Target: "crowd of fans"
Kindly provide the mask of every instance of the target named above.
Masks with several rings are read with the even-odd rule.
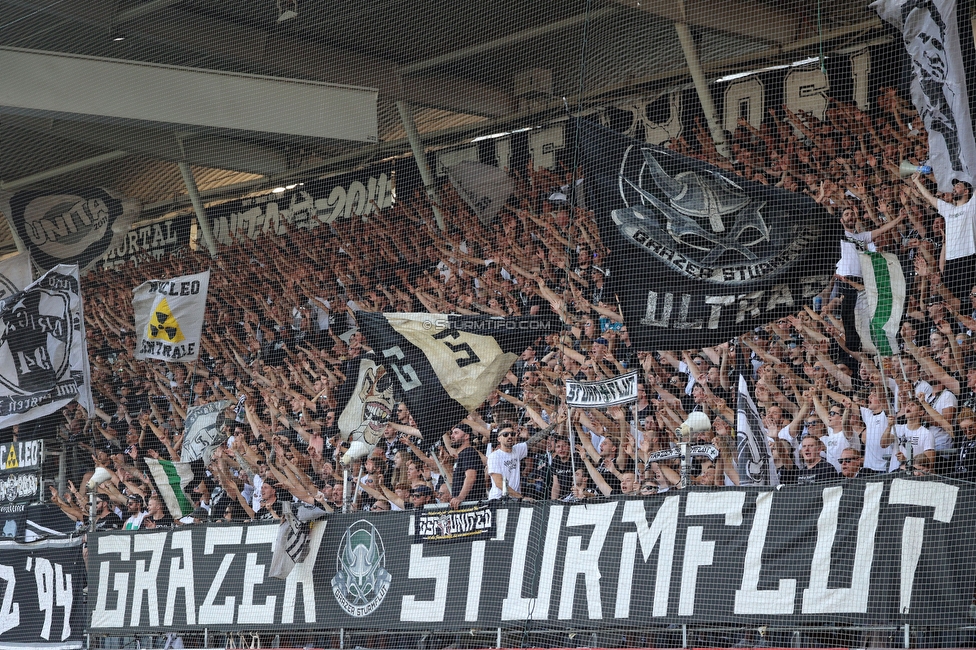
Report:
[[[637,350],[606,287],[609,274],[626,279],[625,260],[611,267],[592,212],[549,199],[554,190],[571,182],[573,173],[531,169],[516,175],[516,199],[487,227],[448,186],[440,194],[446,229],[438,230],[426,199],[400,201],[392,208],[354,219],[222,247],[214,260],[200,253],[89,274],[84,283],[96,413],[66,407],[59,433],[69,444],[70,489],[51,498],[80,523],[88,515],[84,484],[97,466],[110,470],[113,479],[99,487],[98,525],[132,528],[174,525],[144,472],[143,457],[179,460],[187,409],[218,399],[241,407],[225,412],[228,441],[214,453],[206,480],[191,488],[198,508],[184,523],[206,519],[279,519],[285,502],[304,501],[332,511],[346,506],[377,511],[503,498],[582,500],[616,493],[652,496],[680,485],[679,460],[664,458],[676,443],[674,431],[694,410],[708,414],[712,427],[695,440],[716,445],[719,455],[690,463],[694,484],[733,485],[743,482],[736,468],[736,389],[739,375],[745,376],[766,428],[780,483],[825,482],[890,471],[935,472],[968,480],[976,475],[976,351],[976,280],[944,253],[963,235],[956,218],[974,227],[972,212],[962,209],[948,217],[929,189],[932,179],[902,178],[899,162],[924,163],[927,137],[913,108],[892,91],[884,91],[871,112],[831,101],[824,120],[781,108],[757,129],[742,119],[731,137],[732,158],[722,158],[701,124],[691,142],[679,138],[669,146],[755,181],[810,195],[862,242],[899,256],[909,285],[897,354],[879,360],[863,353],[849,318],[861,279],[847,269],[814,302],[793,315],[714,347],[688,350]],[[374,453],[352,465],[348,490],[338,460],[343,450],[334,395],[368,345],[353,328],[357,311],[525,315],[554,310],[568,327],[528,347],[488,401],[450,431],[418,431],[405,403],[399,403]],[[201,359],[185,365],[133,359],[132,289],[145,280],[199,272],[212,269]],[[565,379],[594,380],[637,369],[640,380],[636,405],[606,409],[566,409]],[[972,189],[960,183],[945,202],[965,204]],[[839,242],[822,242],[824,254],[836,254]]]

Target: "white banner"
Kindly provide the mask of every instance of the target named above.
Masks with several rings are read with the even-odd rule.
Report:
[[[77,265],[58,265],[21,291],[0,302],[0,427],[27,422],[55,412],[74,399],[90,410],[91,398],[88,389],[88,361],[78,269]]]
[[[33,282],[33,276],[29,253],[22,252],[0,261],[0,302],[16,293],[23,290]]]
[[[135,353],[135,359],[157,359],[167,361],[194,361],[198,358],[202,326],[204,319],[210,274],[209,270],[202,273],[174,278],[170,280],[150,280],[135,288],[133,303],[137,339]]]
[[[566,381],[567,397],[567,405],[571,407],[589,407],[600,408],[632,402],[637,400],[637,372],[632,372],[617,377],[598,381]]]
[[[871,5],[881,17],[902,32],[904,43],[912,63],[911,96],[928,133],[930,164],[933,168],[940,192],[951,191],[954,177],[972,183],[976,160],[976,146],[973,136],[964,67],[961,54],[955,0],[877,0]]]
[[[224,419],[224,409],[231,403],[227,400],[221,400],[199,406],[189,408],[184,424],[185,433],[180,458],[181,462],[188,462],[202,458],[205,464],[209,465],[213,447],[224,442],[228,438],[220,432]]]

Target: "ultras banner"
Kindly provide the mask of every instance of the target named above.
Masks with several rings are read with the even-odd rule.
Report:
[[[657,626],[671,623],[781,625],[840,623],[968,624],[976,569],[974,485],[924,479],[889,478],[793,488],[699,488],[669,492],[650,499],[621,498],[581,504],[549,503],[498,506],[493,517],[494,533],[430,545],[417,536],[417,518],[409,513],[340,514],[312,524],[309,554],[283,581],[267,577],[278,525],[230,524],[184,527],[174,531],[129,531],[97,534],[89,546],[89,607],[92,632],[222,629],[458,629],[509,626],[531,619],[530,626],[588,628]]]
[[[616,295],[635,344],[680,349],[719,344],[772,320],[795,313],[805,301],[822,291],[833,275],[842,233],[839,222],[808,196],[742,179],[721,169],[657,146],[643,143],[582,120],[579,135],[584,158],[586,206],[595,210],[602,240],[612,252],[609,262],[611,273],[603,295]]]
[[[85,571],[80,538],[39,541],[28,544],[0,540],[0,648],[16,647],[27,648],[67,649],[84,647],[85,615],[83,590],[85,586]]]

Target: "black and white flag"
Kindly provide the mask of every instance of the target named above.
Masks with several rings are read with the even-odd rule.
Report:
[[[221,432],[221,428],[224,422],[224,411],[230,403],[228,400],[221,400],[189,408],[184,424],[184,438],[181,450],[181,462],[189,462],[199,459],[203,459],[205,465],[209,465],[213,449],[227,440],[227,435]]]
[[[612,271],[603,295],[616,295],[622,306],[625,323],[636,344],[669,349],[686,349],[719,344],[755,327],[796,312],[802,303],[821,291],[833,275],[842,233],[839,223],[808,196],[748,181],[706,163],[618,134],[584,120],[580,132],[585,160],[585,186],[588,204],[595,209],[603,243],[613,252],[608,264]]]
[[[389,314],[358,312],[357,321],[368,344],[373,348],[376,362],[383,365],[387,373],[392,373],[391,382],[405,397],[408,407],[425,439],[437,439],[479,406],[497,386],[521,353],[538,338],[560,330],[559,321],[544,317],[518,317],[504,318],[421,313]]]
[[[89,413],[93,413],[82,301],[77,265],[58,265],[21,291],[0,301],[0,427],[27,422],[54,412],[76,399]]]
[[[973,183],[976,170],[976,145],[973,135],[964,65],[961,52],[955,0],[877,0],[870,5],[881,17],[900,31],[912,65],[911,86],[912,100],[928,132],[929,164],[933,169],[940,192],[952,191],[952,180],[957,178]]]
[[[33,276],[29,253],[23,252],[0,261],[0,301],[4,301],[9,297],[23,290],[33,282]]]
[[[11,193],[0,193],[0,209],[10,222],[12,232],[26,250],[30,251],[32,260],[42,269],[49,270],[60,264],[77,264],[83,273],[90,268],[111,249],[122,247],[130,226],[141,209],[141,203],[136,199],[120,197],[114,191],[104,188],[86,188],[61,193],[27,190]]]
[[[737,421],[736,425],[738,450],[736,466],[739,475],[740,485],[779,485],[779,478],[775,466],[766,432],[756,406],[750,394],[745,378],[740,374],[737,393]]]

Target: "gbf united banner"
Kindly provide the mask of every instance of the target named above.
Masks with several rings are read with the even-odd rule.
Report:
[[[933,168],[940,192],[952,191],[952,180],[956,177],[973,183],[976,161],[976,143],[973,135],[964,65],[961,50],[955,0],[878,0],[870,5],[884,19],[901,32],[904,45],[911,61],[911,97],[928,134],[929,163]]]
[[[21,291],[0,301],[0,427],[27,422],[54,412],[73,400],[77,400],[88,413],[92,413],[89,373],[82,300],[77,265],[58,265]]]
[[[194,361],[198,358],[202,326],[204,320],[210,270],[202,273],[178,277],[170,280],[152,280],[145,282],[134,289],[133,305],[137,338],[135,353],[135,359],[158,359],[166,361]]]
[[[14,235],[30,253],[33,260],[41,269],[50,269],[59,264],[77,264],[82,271],[89,270],[109,249],[120,247],[131,224],[142,208],[139,200],[120,197],[114,191],[103,188],[87,188],[57,193],[30,190],[13,193],[0,193],[0,210],[8,217]]]
[[[520,353],[538,338],[560,330],[559,321],[543,317],[505,318],[418,313],[385,314],[358,312],[356,318],[365,338],[387,371],[392,373],[420,430],[428,440],[438,438],[482,403],[510,369]]]
[[[595,209],[602,240],[613,254],[609,262],[612,273],[604,295],[618,296],[629,331],[637,344],[680,349],[717,345],[755,327],[798,311],[802,302],[820,292],[833,275],[842,233],[839,223],[809,197],[742,179],[711,165],[615,133],[593,123],[582,121],[579,133],[585,158],[585,188],[588,205]]]

